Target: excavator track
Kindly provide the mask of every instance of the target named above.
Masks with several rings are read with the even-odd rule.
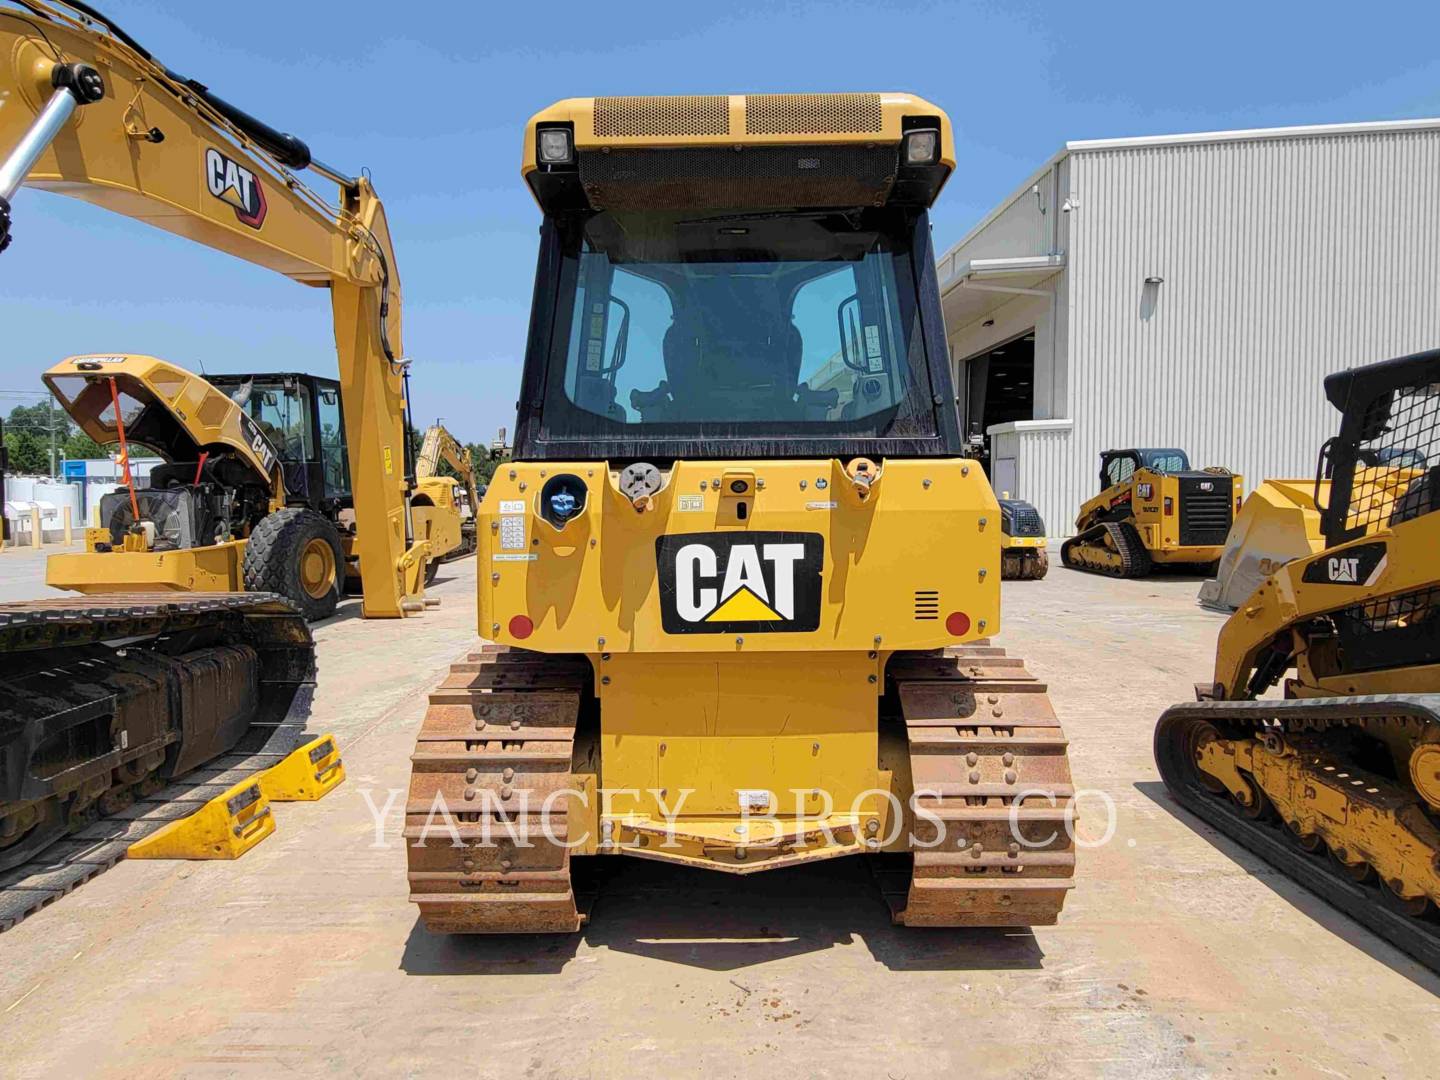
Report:
[[[119,862],[132,844],[292,750],[301,740],[315,679],[313,639],[303,617],[282,597],[259,593],[189,595],[172,599],[140,594],[0,604],[0,653],[6,660],[0,679],[0,932]]]
[[[1382,724],[1407,723],[1422,729],[1440,730],[1440,695],[1389,695],[1336,698],[1244,701],[1204,701],[1173,706],[1161,716],[1154,734],[1154,754],[1163,780],[1176,802],[1402,951],[1433,970],[1440,971],[1440,921],[1433,908],[1418,916],[1395,909],[1382,882],[1357,879],[1376,876],[1345,868],[1326,854],[1326,844],[1299,835],[1272,811],[1264,812],[1268,799],[1248,811],[1196,766],[1194,748],[1201,728],[1257,738],[1365,728]],[[1364,767],[1356,765],[1353,772],[1365,776]],[[1315,796],[1314,786],[1307,786],[1306,796]]]
[[[983,642],[932,653],[898,654],[888,663],[884,714],[905,725],[911,778],[917,801],[911,855],[875,856],[877,876],[895,922],[907,926],[1029,926],[1054,924],[1074,883],[1073,790],[1064,735],[1042,683],[1026,670],[1023,660],[1007,657],[1004,650]]]
[[[1062,563],[1068,568],[1083,570],[1120,578],[1144,577],[1151,572],[1152,561],[1134,526],[1126,522],[1103,522],[1066,541],[1061,548]]]
[[[572,933],[588,920],[571,882],[568,793],[582,787],[571,771],[577,725],[591,695],[591,667],[583,657],[542,654],[488,644],[452,669],[432,695],[415,746],[404,830],[411,901],[417,904],[425,927],[432,932],[477,934]]]

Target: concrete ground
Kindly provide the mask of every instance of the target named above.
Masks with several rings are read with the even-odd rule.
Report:
[[[123,863],[0,938],[0,1075],[271,1076],[293,1071],[553,1077],[657,1075],[855,1077],[1020,1074],[1037,1076],[1432,1075],[1439,1055],[1438,979],[1173,807],[1158,782],[1149,747],[1155,717],[1209,672],[1219,618],[1194,606],[1194,578],[1114,582],[1055,568],[1043,583],[1006,583],[1003,643],[1046,680],[1069,733],[1076,785],[1097,790],[1083,805],[1092,839],[1104,828],[1106,795],[1117,809],[1113,841],[1080,854],[1079,883],[1057,927],[1025,932],[894,929],[857,859],[739,879],[632,860],[606,860],[590,927],[568,938],[446,939],[426,934],[408,902],[394,811],[381,847],[367,806],[404,787],[425,691],[474,642],[474,560],[447,567],[433,591],[444,603],[415,621],[363,623],[349,610],[319,630],[321,683],[313,726],[339,736],[350,779],[321,803],[277,806],[279,832],[236,863]]]
[[[69,595],[64,590],[52,589],[45,585],[45,560],[50,554],[82,550],[83,542],[70,545],[51,544],[38,549],[6,545],[0,552],[0,603],[45,597],[58,597]]]

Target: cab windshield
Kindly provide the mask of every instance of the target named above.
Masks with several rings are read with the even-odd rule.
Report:
[[[551,440],[644,439],[663,435],[706,440],[763,436],[803,439],[934,435],[935,422],[909,248],[911,222],[893,210],[847,212],[727,213],[598,212],[562,224],[562,269],[543,418],[544,437]]]

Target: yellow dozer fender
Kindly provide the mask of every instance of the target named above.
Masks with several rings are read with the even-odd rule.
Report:
[[[1234,611],[1247,600],[1264,580],[1291,560],[1317,553],[1324,548],[1320,513],[1316,505],[1317,483],[1312,479],[1265,480],[1245,500],[1229,531],[1215,578],[1202,583],[1198,598],[1201,605],[1215,610]],[[1329,481],[1320,481],[1318,492],[1322,501],[1328,501]]]

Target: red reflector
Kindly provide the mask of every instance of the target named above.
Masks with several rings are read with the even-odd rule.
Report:
[[[956,611],[949,614],[946,620],[946,630],[951,636],[961,637],[969,632],[971,625],[971,620],[965,613]]]
[[[516,615],[509,621],[509,631],[511,636],[518,639],[524,639],[529,637],[533,631],[534,627],[533,621],[526,615]]]
[[[1167,516],[1174,516],[1174,505],[1173,498],[1167,496],[1164,500],[1164,514]]]

